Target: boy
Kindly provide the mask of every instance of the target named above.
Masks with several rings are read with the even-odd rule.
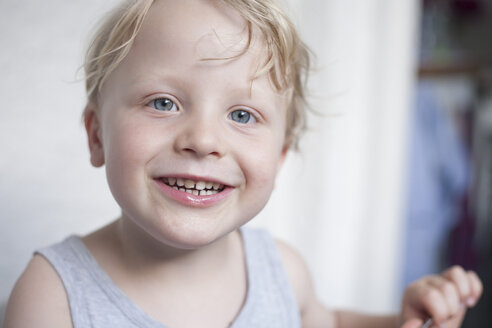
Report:
[[[105,165],[109,186],[122,211],[120,219],[83,238],[71,237],[59,244],[38,251],[14,288],[8,306],[4,327],[164,327],[289,327],[419,327],[428,316],[448,327],[458,327],[467,306],[474,306],[481,294],[481,282],[474,273],[455,267],[438,276],[424,278],[408,288],[405,294],[401,314],[397,316],[373,317],[325,309],[316,298],[305,266],[299,256],[286,245],[272,240],[266,232],[240,228],[262,209],[271,194],[276,176],[288,149],[294,145],[303,124],[302,76],[308,65],[307,53],[289,22],[271,0],[130,0],[111,15],[97,33],[86,60],[88,102],[84,114],[92,164],[97,167]]]

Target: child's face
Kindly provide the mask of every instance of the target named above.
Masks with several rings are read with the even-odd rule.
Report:
[[[129,54],[104,84],[97,107],[92,108],[87,120],[92,163],[97,166],[105,163],[110,189],[122,209],[123,218],[128,219],[160,241],[178,248],[195,248],[215,241],[254,217],[265,205],[272,191],[277,172],[285,155],[284,143],[287,103],[286,97],[274,91],[266,74],[254,80],[250,79],[265,60],[262,40],[254,38],[252,47],[244,54],[234,59],[206,60],[236,56],[247,43],[247,26],[239,15],[230,9],[214,7],[213,2],[204,0],[158,0],[152,7]],[[189,180],[184,188],[190,191],[210,187],[211,183],[219,184],[219,190],[203,191],[198,195],[175,189],[180,179]]]

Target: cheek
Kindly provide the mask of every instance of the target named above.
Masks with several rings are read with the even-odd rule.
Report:
[[[276,144],[273,144],[268,147],[258,147],[252,155],[248,159],[248,164],[243,167],[244,175],[245,173],[247,187],[256,195],[261,196],[258,198],[268,200],[273,189],[280,162],[281,147]]]
[[[256,147],[252,147],[254,150],[249,159],[248,169],[250,178],[254,178],[257,184],[263,185],[271,191],[273,187],[278,170],[281,163],[282,153],[285,139],[284,136],[284,125],[278,122],[276,128],[271,129],[270,133],[259,140],[258,141]]]
[[[274,188],[275,181],[277,170],[272,159],[272,154],[265,154],[262,152],[257,154],[257,159],[249,162],[247,169],[242,169],[246,179],[246,190],[242,199],[244,206],[242,207],[242,214],[249,219],[254,217],[264,208],[268,201]]]
[[[104,147],[106,166],[106,172],[109,186],[114,196],[119,202],[129,198],[130,194],[137,190],[141,190],[145,182],[145,169],[146,165],[152,158],[156,147],[152,140],[151,136],[144,127],[134,123],[126,122],[115,122],[106,130],[107,134],[104,137]]]
[[[144,161],[150,147],[148,140],[149,138],[145,135],[140,127],[128,124],[116,124],[109,129],[109,133],[105,137],[104,143],[106,160],[109,166],[121,169],[125,169],[127,166],[130,167],[141,164],[140,162]]]

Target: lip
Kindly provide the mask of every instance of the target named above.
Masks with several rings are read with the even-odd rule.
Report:
[[[202,207],[202,208],[214,206],[214,205],[218,204],[230,195],[234,188],[230,186],[224,185],[224,189],[220,192],[216,194],[212,195],[206,195],[200,196],[177,190],[169,186],[163,182],[161,178],[155,178],[154,181],[161,192],[166,196],[184,205],[194,207]],[[196,181],[198,181],[201,179],[192,178]]]

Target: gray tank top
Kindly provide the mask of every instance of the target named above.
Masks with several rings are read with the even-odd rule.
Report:
[[[59,243],[36,252],[47,259],[55,269],[63,282],[68,299],[74,328],[105,328],[112,327],[125,328],[129,327],[154,328],[167,328],[164,324],[157,321],[149,316],[127,297],[124,293],[101,268],[85,246],[79,237],[72,236]],[[237,317],[230,327],[235,328],[297,328],[301,326],[299,312],[293,291],[290,286],[274,241],[270,234],[261,229],[241,228],[246,259],[248,283],[248,290],[245,302]]]

